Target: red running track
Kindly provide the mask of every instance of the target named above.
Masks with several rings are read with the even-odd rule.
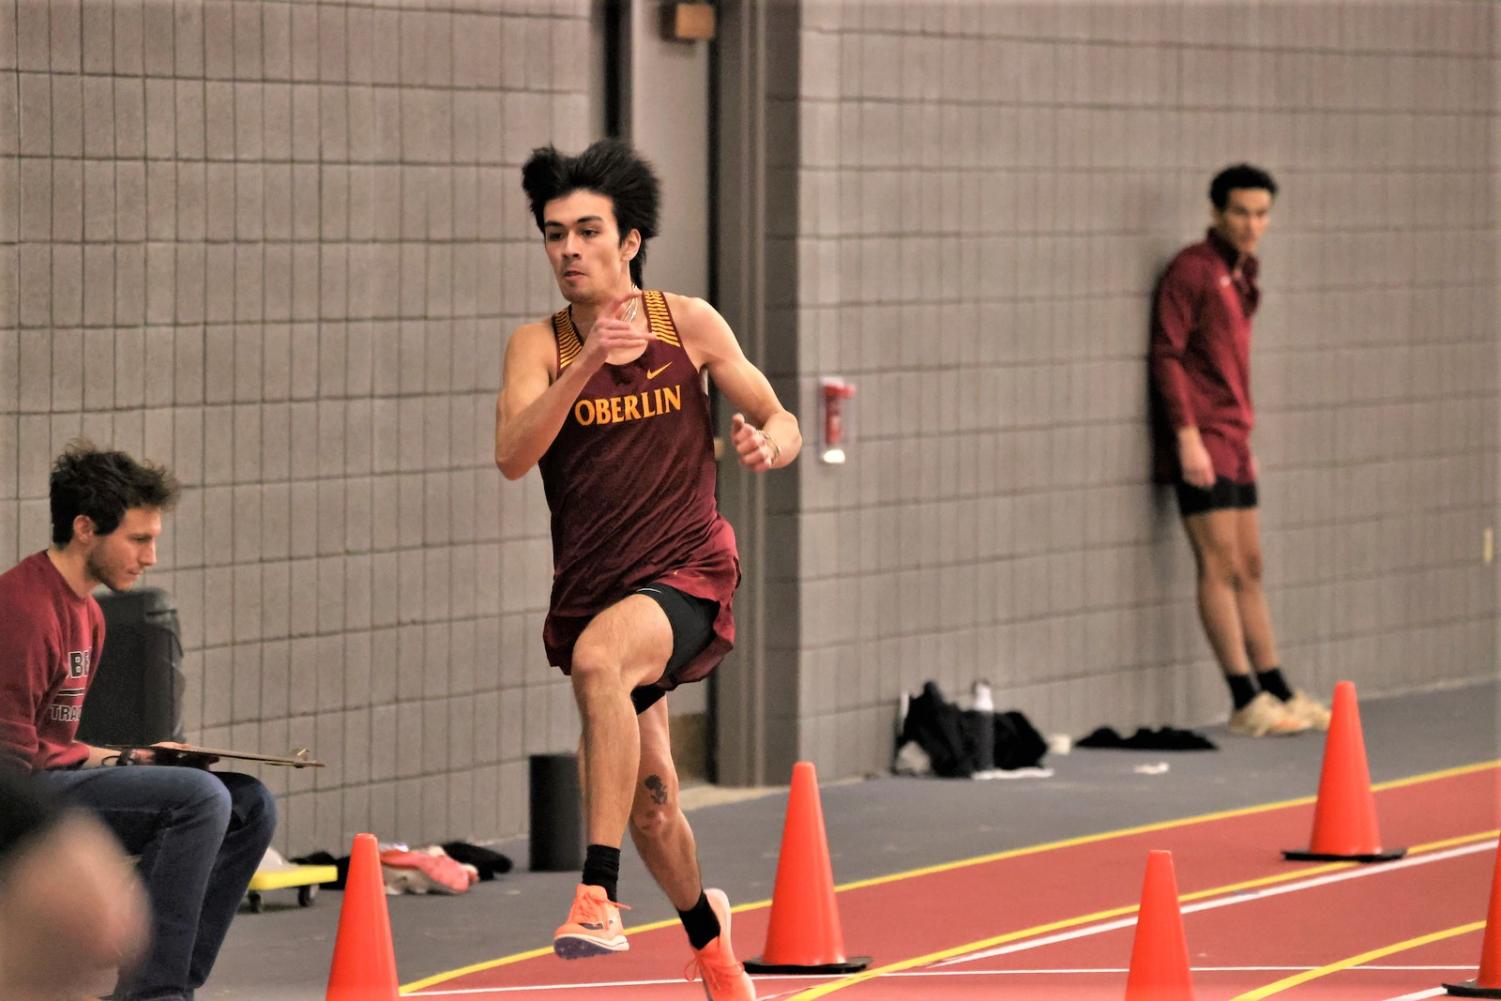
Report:
[[[845,886],[837,894],[847,952],[875,957],[867,972],[843,978],[757,977],[761,1001],[960,999],[1118,999],[1122,996],[1146,854],[1156,848],[1173,852],[1198,1001],[1263,998],[1365,1001],[1405,997],[1475,973],[1495,845],[1501,769],[1494,762],[1377,787],[1377,806],[1384,842],[1414,849],[1405,862],[1373,866],[1284,862],[1279,850],[1306,847],[1312,821],[1312,801],[1277,804],[1038,846]],[[633,932],[629,954],[567,964],[543,949],[420,981],[405,990],[422,997],[628,1001],[703,998],[702,987],[675,979],[688,960],[686,941],[674,922]],[[735,914],[733,934],[740,956],[755,955],[766,938],[767,901]],[[1322,969],[1382,950],[1349,969]],[[1415,941],[1436,933],[1445,936],[1425,945]]]

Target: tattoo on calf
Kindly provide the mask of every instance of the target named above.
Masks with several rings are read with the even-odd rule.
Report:
[[[654,802],[659,805],[666,803],[668,798],[667,786],[659,776],[652,774],[645,778],[643,784],[649,792]]]

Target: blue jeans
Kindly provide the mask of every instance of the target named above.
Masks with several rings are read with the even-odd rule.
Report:
[[[147,890],[153,913],[152,937],[147,954],[136,969],[124,972],[114,997],[120,1001],[189,1001],[207,979],[233,917],[276,829],[275,799],[261,782],[247,775],[175,766],[133,766],[41,772],[36,777],[66,802],[86,806],[113,831],[128,853],[139,856],[138,869]]]

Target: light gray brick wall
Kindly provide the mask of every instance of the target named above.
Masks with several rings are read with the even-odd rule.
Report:
[[[1322,693],[1349,677],[1366,693],[1393,692],[1495,673],[1497,574],[1479,561],[1482,532],[1497,516],[1498,351],[1497,260],[1498,7],[1466,0],[1411,2],[899,3],[804,0],[790,42],[795,54],[796,165],[782,181],[796,285],[788,294],[805,427],[817,433],[817,377],[838,374],[856,382],[849,464],[827,467],[808,452],[801,474],[799,561],[780,580],[795,591],[802,627],[797,650],[796,752],[833,776],[887,768],[897,695],[931,677],[955,695],[982,677],[1046,731],[1080,733],[1096,725],[1201,724],[1224,716],[1227,699],[1196,619],[1193,563],[1170,496],[1149,487],[1145,348],[1150,292],[1167,259],[1206,228],[1208,179],[1223,165],[1247,158],[1271,168],[1283,187],[1263,249],[1264,307],[1256,318],[1253,357],[1268,585],[1285,664],[1294,681]]]
[[[538,479],[507,485],[493,468],[491,432],[504,338],[518,323],[551,310],[555,294],[519,189],[519,164],[535,144],[583,147],[594,110],[572,55],[588,44],[589,0],[477,0],[437,4],[232,0],[0,0],[0,565],[45,546],[48,462],[76,434],[171,465],[190,487],[167,527],[152,583],[175,596],[184,630],[189,739],[274,752],[305,744],[330,763],[324,771],[264,771],[282,801],[281,848],[338,850],[358,830],[411,841],[510,834],[526,829],[526,755],[571,749],[577,737],[570,692],[542,657],[539,626],[550,584],[546,513]]]
[[[1497,516],[1497,51],[1501,19],[1488,3],[1056,4],[809,1],[773,7],[789,43],[771,52],[770,163],[768,314],[797,333],[768,343],[767,369],[817,438],[816,378],[841,373],[858,383],[848,465],[819,466],[815,453],[769,490],[767,619],[798,625],[768,638],[769,670],[796,693],[765,722],[768,741],[836,776],[886,768],[896,695],[932,676],[953,693],[982,677],[1047,730],[1211,720],[1225,701],[1192,609],[1192,565],[1169,499],[1146,486],[1145,355],[1148,291],[1168,256],[1203,230],[1207,177],[1239,157],[1265,162],[1285,185],[1264,251],[1266,296],[1254,346],[1269,582],[1288,670],[1314,689],[1351,676],[1367,691],[1396,691],[1495,671],[1497,575],[1477,562],[1480,532]],[[595,112],[569,57],[587,38],[588,0],[477,0],[439,4],[232,0],[0,0],[0,565],[45,544],[48,460],[78,433],[172,465],[191,487],[169,525],[155,582],[175,595],[186,632],[191,738],[269,750],[305,743],[333,764],[324,772],[265,772],[283,799],[282,848],[332,848],[363,828],[410,841],[524,830],[526,755],[572,748],[577,729],[569,691],[544,664],[538,641],[549,569],[545,505],[537,478],[506,485],[492,469],[489,432],[504,334],[555,301],[516,182],[519,162],[540,141],[580,148]]]

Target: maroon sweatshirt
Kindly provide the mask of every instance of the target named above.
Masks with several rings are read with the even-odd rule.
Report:
[[[551,514],[554,584],[543,636],[550,662],[568,672],[575,641],[592,618],[642,585],[661,582],[693,596],[720,603],[709,645],[674,678],[657,683],[663,688],[704,677],[732,647],[734,636],[732,600],[740,575],[733,528],[718,514],[711,419],[702,380],[679,337],[663,293],[646,290],[642,295],[652,337],[640,358],[623,365],[605,364],[589,378],[539,465]],[[552,318],[561,371],[576,358],[582,347],[566,308]]]
[[[1180,480],[1176,434],[1181,427],[1197,426],[1217,475],[1244,484],[1254,480],[1249,440],[1254,421],[1249,368],[1251,320],[1259,301],[1257,258],[1239,252],[1211,228],[1203,240],[1184,249],[1173,259],[1159,285],[1153,310],[1150,358],[1154,397],[1156,451],[1155,474],[1160,483]]]
[[[43,551],[26,558],[0,577],[0,765],[33,771],[74,767],[88,757],[88,747],[75,739],[82,708],[104,643],[105,627],[102,611],[92,596],[78,596]]]

